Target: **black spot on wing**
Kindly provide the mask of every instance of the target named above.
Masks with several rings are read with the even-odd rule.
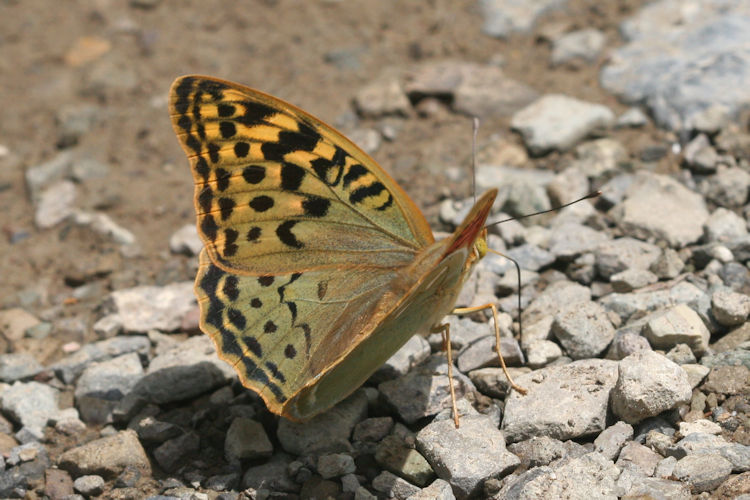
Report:
[[[259,284],[264,287],[270,286],[274,281],[274,276],[270,275],[263,275],[265,276],[260,276],[258,279]]]
[[[194,82],[194,78],[185,76],[175,88],[174,92],[177,97],[174,106],[177,113],[185,115],[188,111],[190,102],[190,96],[193,90]]]
[[[249,203],[250,207],[257,212],[264,212],[268,210],[273,207],[274,203],[273,198],[264,195],[260,195],[253,198]]]
[[[250,242],[257,242],[262,232],[261,228],[257,226],[256,226],[249,228],[247,235],[247,240]]]
[[[200,193],[198,197],[198,203],[203,215],[211,212],[212,208],[212,203],[214,198],[213,189],[209,186],[204,186]]]
[[[201,224],[201,232],[211,241],[215,241],[217,237],[218,233],[218,227],[212,215],[208,214],[203,217]]]
[[[293,359],[296,355],[296,350],[292,344],[287,344],[284,351],[285,356],[289,359]]]
[[[247,156],[249,152],[250,147],[248,143],[243,141],[240,141],[234,144],[234,151],[237,158],[243,158]]]
[[[209,143],[207,147],[209,155],[210,160],[214,163],[216,163],[220,160],[220,156],[219,154],[220,148],[217,144],[213,143]]]
[[[244,180],[250,184],[257,184],[261,182],[265,177],[266,171],[265,167],[258,165],[249,165],[243,169],[242,173]]]
[[[228,275],[224,281],[222,288],[224,294],[232,302],[236,301],[239,296],[239,290],[238,285],[239,281],[237,277],[232,275]]]
[[[309,195],[302,203],[302,207],[304,211],[305,215],[313,217],[324,217],[328,212],[331,202],[325,198],[313,195]]]
[[[219,125],[219,130],[223,138],[226,139],[233,137],[236,133],[236,127],[234,123],[230,121],[222,121]]]
[[[238,246],[236,243],[239,234],[237,230],[231,229],[225,229],[224,231],[225,237],[223,253],[223,257],[231,257],[235,255],[238,250]]]
[[[225,169],[221,168],[217,168],[215,171],[216,185],[218,190],[222,191],[226,190],[229,185],[231,177],[231,173]]]
[[[242,341],[255,356],[259,358],[262,356],[263,352],[262,348],[260,344],[256,338],[250,335],[242,335]]]
[[[286,245],[292,248],[299,249],[303,248],[304,244],[297,240],[296,236],[291,232],[292,228],[296,225],[298,221],[294,220],[287,220],[279,225],[276,230],[276,234],[280,241]]]
[[[281,189],[288,191],[297,191],[299,188],[304,178],[306,171],[301,167],[291,163],[283,163],[281,169],[280,175],[281,181]]]
[[[269,320],[264,324],[263,332],[268,334],[276,332],[278,327],[277,326],[273,321]]]
[[[277,365],[274,363],[269,361],[264,364],[273,377],[280,381],[281,383],[285,383],[286,381],[284,375],[279,371]]]
[[[226,103],[222,103],[217,106],[218,116],[221,117],[231,117],[235,112],[235,106]]]
[[[267,118],[273,115],[277,112],[274,108],[258,102],[248,101],[244,101],[240,104],[244,105],[245,111],[242,116],[235,117],[235,120],[240,123],[247,126],[252,126],[264,123]]]
[[[233,308],[227,308],[227,318],[232,325],[239,331],[242,332],[246,327],[246,319],[242,312],[237,309]]]
[[[230,198],[226,198],[222,197],[218,201],[219,206],[222,220],[227,220],[231,215],[236,204],[234,200]]]

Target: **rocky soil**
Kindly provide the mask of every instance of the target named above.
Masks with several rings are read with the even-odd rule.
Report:
[[[585,0],[477,0],[417,2],[103,0],[58,2],[0,0],[0,221],[0,497],[68,499],[465,498],[750,498],[750,198],[750,6],[739,0],[589,2]],[[192,179],[166,113],[167,91],[174,77],[192,72],[241,82],[286,99],[341,129],[388,169],[423,210],[436,232],[452,231],[472,205],[471,116],[480,117],[474,192],[500,189],[492,221],[549,209],[598,189],[602,196],[553,213],[492,226],[489,246],[515,259],[522,269],[520,291],[513,263],[493,254],[482,260],[459,297],[459,305],[497,303],[506,359],[525,396],[512,391],[496,360],[491,323],[482,314],[450,320],[461,425],[457,430],[451,419],[446,360],[440,336],[414,337],[346,401],[304,425],[274,417],[217,356],[210,339],[200,333],[192,284],[201,244],[193,224]]]

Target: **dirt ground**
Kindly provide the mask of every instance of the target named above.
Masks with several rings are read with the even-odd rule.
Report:
[[[266,0],[238,2],[183,0],[144,1],[82,0],[61,2],[0,0],[0,145],[6,150],[0,154],[0,308],[23,306],[37,315],[71,319],[41,345],[43,362],[58,357],[61,342],[92,340],[93,308],[108,291],[138,284],[160,284],[193,278],[195,260],[169,254],[168,236],[193,219],[191,174],[173,133],[166,108],[167,90],[176,76],[191,73],[206,74],[250,85],[291,102],[330,123],[351,130],[354,116],[352,98],[358,89],[385,72],[403,72],[422,61],[449,59],[485,63],[502,59],[505,73],[543,93],[560,93],[608,105],[618,114],[626,107],[598,88],[598,65],[552,68],[549,63],[550,44],[543,34],[593,26],[607,33],[609,48],[620,44],[617,23],[640,7],[641,1],[604,2],[573,0],[564,11],[547,14],[531,33],[499,41],[481,33],[482,20],[476,0],[409,2]],[[471,119],[446,109],[425,119],[414,114],[404,119],[387,118],[400,132],[374,154],[423,209],[431,223],[437,224],[437,204],[443,196],[463,198],[470,194],[468,181],[453,185],[442,174],[447,167],[463,166],[470,175]],[[63,150],[71,151],[76,159],[93,159],[109,167],[107,176],[79,183],[76,208],[101,211],[135,234],[139,252],[123,258],[116,244],[68,222],[41,231],[34,225],[34,210],[23,174],[27,168],[55,158]],[[66,117],[89,106],[94,122],[73,141],[62,132]],[[612,133],[630,149],[662,140],[661,134],[647,127],[636,132],[623,130]],[[521,144],[508,128],[509,116],[484,121],[479,132],[479,147],[490,135],[501,134]],[[96,283],[101,291],[88,301],[70,301],[73,288],[84,283]],[[564,158],[553,155],[535,160],[533,166],[557,167]],[[378,121],[355,120],[355,126],[378,126]]]

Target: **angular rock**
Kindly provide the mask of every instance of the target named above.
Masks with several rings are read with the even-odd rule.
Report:
[[[252,460],[271,457],[273,453],[273,447],[262,425],[258,422],[248,418],[238,417],[233,420],[226,434],[224,446],[224,454],[229,463],[245,459]]]
[[[690,455],[678,460],[673,471],[674,477],[689,484],[693,493],[707,492],[713,490],[728,478],[732,470],[732,466],[730,462],[719,454],[706,454],[704,455]]]
[[[678,344],[687,344],[698,357],[707,351],[710,333],[697,313],[685,304],[679,304],[661,313],[652,315],[643,330],[644,335],[654,348],[670,348]]]
[[[75,477],[95,474],[103,477],[112,479],[128,468],[133,468],[140,471],[144,474],[151,474],[151,468],[149,460],[134,431],[130,430],[125,430],[113,435],[98,439],[64,452],[59,459],[59,467],[69,472]]]
[[[355,425],[366,417],[368,402],[367,395],[361,390],[357,390],[350,396],[329,410],[303,423],[297,423],[284,419],[280,419],[277,435],[283,449],[295,455],[305,455],[317,453],[325,453],[346,452],[352,450],[349,438]]]
[[[146,333],[150,330],[171,331],[177,330],[181,325],[182,319],[195,304],[195,298],[193,290],[193,282],[183,282],[162,286],[141,286],[112,292],[110,296],[126,332]]]
[[[568,355],[573,359],[582,359],[596,357],[606,349],[615,336],[615,330],[608,318],[605,309],[596,302],[582,302],[562,307],[556,314],[551,329],[552,333],[562,345]]]
[[[505,412],[502,429],[507,439],[512,442],[519,441],[537,435],[544,435],[562,440],[584,436],[600,432],[606,428],[606,418],[610,394],[617,380],[617,363],[606,360],[581,360],[565,365],[544,368],[519,377],[515,382],[529,391],[524,397],[514,392],[506,399]],[[556,401],[553,406],[549,401]]]
[[[542,97],[528,106],[514,114],[511,121],[512,128],[521,133],[528,148],[535,155],[540,155],[550,150],[567,151],[596,128],[606,128],[614,125],[615,116],[607,107],[578,100],[564,95],[550,94]]]
[[[38,438],[42,438],[42,433],[50,417],[57,414],[59,410],[58,404],[59,392],[51,386],[32,381],[27,383],[17,382],[0,392],[0,405],[4,413],[20,424]]]
[[[483,482],[490,478],[501,477],[519,464],[519,459],[505,448],[505,439],[488,417],[470,415],[462,418],[460,426],[457,430],[452,420],[435,421],[423,428],[417,435],[417,448],[427,459],[440,478],[449,482],[459,497],[464,498],[476,493]]]
[[[435,474],[430,465],[419,452],[406,444],[403,439],[393,434],[383,439],[377,446],[375,452],[375,459],[379,465],[391,472],[418,486],[423,487],[430,483],[434,478]]]
[[[602,431],[594,441],[595,451],[599,452],[606,458],[614,461],[619,455],[621,450],[626,443],[632,439],[634,435],[634,431],[632,426],[624,422],[620,421]]]
[[[606,37],[604,33],[598,30],[591,28],[569,32],[558,39],[554,41],[551,57],[551,61],[553,65],[560,65],[575,60],[582,60],[588,63],[594,62],[604,47],[606,41]]]
[[[625,199],[609,212],[626,235],[643,240],[653,239],[666,241],[672,248],[679,248],[696,241],[703,235],[703,226],[708,218],[708,212],[703,198],[670,177],[639,171],[625,193]]]
[[[138,354],[134,353],[129,353],[110,360],[93,363],[86,368],[77,382],[75,392],[76,402],[84,421],[92,423],[104,423],[111,419],[111,412],[119,400],[132,391],[143,376],[144,372]]]
[[[611,403],[613,412],[627,422],[633,424],[649,417],[655,416],[664,411],[690,401],[692,391],[686,373],[677,365],[664,356],[652,351],[644,351],[628,356],[619,362],[619,372],[616,387],[612,390]]]

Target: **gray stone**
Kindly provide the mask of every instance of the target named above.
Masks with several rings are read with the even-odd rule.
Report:
[[[198,233],[196,225],[191,223],[183,226],[172,234],[170,237],[169,242],[170,252],[177,254],[184,254],[189,256],[193,256],[197,255],[203,247],[203,243]]]
[[[647,339],[637,334],[627,330],[618,330],[613,340],[605,358],[617,361],[622,359],[636,352],[652,349]]]
[[[71,181],[63,180],[45,189],[39,194],[39,198],[36,202],[36,209],[34,219],[38,228],[42,229],[51,228],[64,220],[73,213],[73,206],[77,193],[77,188]]]
[[[467,497],[477,492],[483,481],[490,478],[501,477],[519,464],[519,459],[505,448],[505,440],[502,433],[498,431],[488,417],[476,415],[462,417],[461,426],[457,429],[451,420],[434,421],[421,430],[417,435],[417,448],[427,459],[440,478],[449,482],[459,497]]]
[[[454,91],[452,105],[454,110],[472,116],[482,117],[509,116],[538,97],[538,93],[527,85],[509,77],[497,66],[485,65],[475,65],[470,71],[465,71]]]
[[[405,499],[420,492],[420,488],[416,486],[388,471],[384,471],[372,480],[372,487],[377,491],[386,495],[390,498]]]
[[[636,423],[646,418],[655,416],[664,411],[690,401],[692,391],[686,373],[677,365],[662,355],[651,351],[644,351],[628,356],[619,362],[619,374],[616,385],[612,392],[611,406],[614,413],[628,423]]]
[[[382,440],[377,446],[375,452],[375,459],[380,466],[389,471],[418,486],[422,487],[428,484],[433,480],[435,475],[430,465],[422,455],[418,451],[413,448],[413,436],[411,435],[404,439],[394,434],[391,434]]]
[[[566,4],[566,0],[539,0],[519,2],[511,0],[480,0],[479,5],[483,21],[482,31],[487,35],[498,38],[504,38],[516,32],[528,32],[540,16],[554,9],[560,8]]]
[[[500,399],[504,398],[510,389],[510,383],[501,368],[490,367],[488,368],[483,368],[472,371],[468,374],[470,378],[480,392],[494,398]],[[516,378],[520,375],[531,372],[527,367],[517,368],[509,367],[508,370],[512,378]]]
[[[632,107],[628,109],[617,118],[616,125],[619,128],[637,128],[645,126],[649,120],[647,115],[638,107]]]
[[[693,389],[700,385],[709,373],[711,368],[698,364],[685,364],[680,366],[686,373],[688,377],[688,381]]]
[[[324,479],[328,479],[354,473],[356,469],[355,463],[351,455],[343,454],[327,454],[319,457],[317,463],[317,471]]]
[[[722,207],[718,207],[709,217],[704,226],[704,231],[705,241],[710,242],[728,242],[746,236],[748,233],[746,221],[734,212]]]
[[[727,442],[723,437],[703,432],[694,432],[686,436],[676,443],[668,452],[670,454],[680,458],[689,455],[699,454],[720,455],[729,461],[733,471],[739,473],[750,471],[750,446],[732,442]]]
[[[366,417],[368,402],[367,395],[361,390],[357,390],[350,396],[329,410],[316,416],[304,423],[293,422],[286,419],[280,419],[277,432],[277,436],[282,447],[285,451],[297,455],[304,455],[327,452],[331,453],[340,452],[347,452],[352,449],[349,438],[355,425]]]
[[[615,330],[608,318],[605,309],[596,302],[581,302],[562,307],[557,313],[551,328],[552,333],[562,345],[568,355],[573,359],[580,359],[596,357],[604,351],[614,338]]]
[[[201,336],[189,338],[177,346],[153,358],[144,377],[137,384],[134,391],[148,401],[158,404],[162,404],[189,399],[228,383],[237,376],[230,365],[217,357],[215,348],[209,336]]]
[[[88,212],[77,210],[72,211],[73,222],[78,225],[86,227],[95,233],[105,237],[120,245],[134,247],[136,241],[135,236],[132,232],[118,224],[106,214],[98,212]]]
[[[719,454],[702,454],[700,455],[689,455],[679,460],[674,467],[673,474],[678,480],[683,481],[689,484],[693,493],[707,492],[713,490],[728,478],[732,470],[732,466],[730,462]]]
[[[454,500],[456,499],[451,486],[447,481],[440,479],[436,479],[435,481],[425,488],[424,488],[419,492],[408,497],[406,500]]]
[[[182,434],[182,430],[177,425],[157,419],[153,416],[149,415],[142,417],[135,417],[130,423],[128,427],[136,431],[141,441],[148,443],[162,443],[170,439],[177,437]]]
[[[750,23],[747,7],[741,2],[725,5],[701,1],[699,15],[686,15],[679,10],[680,2],[671,0],[655,2],[640,9],[637,14],[621,24],[621,31],[628,43],[613,52],[608,64],[600,73],[600,81],[604,88],[628,102],[645,102],[659,124],[673,130],[690,130],[703,121],[703,116],[720,105],[726,114],[734,116],[750,97],[746,91],[749,72],[747,41]]]
[[[515,443],[508,446],[509,451],[518,456],[521,461],[522,466],[526,468],[531,468],[539,466],[547,465],[560,458],[567,455],[567,450],[563,442],[546,436],[539,436]]]
[[[626,444],[620,452],[616,465],[622,469],[629,468],[634,468],[639,472],[647,476],[653,476],[656,468],[662,457],[651,449],[637,442],[631,441]]]
[[[703,226],[708,218],[708,212],[703,198],[698,194],[690,190],[670,177],[649,173],[641,170],[636,173],[633,182],[627,189],[624,200],[612,209],[610,213],[625,235],[644,240],[653,239],[665,241],[673,248],[678,248],[697,241],[703,235]]]
[[[78,182],[84,182],[93,179],[100,179],[108,176],[110,168],[108,164],[99,161],[93,158],[87,158],[86,157],[76,159],[72,166],[71,173],[71,178]]]
[[[194,432],[188,432],[165,442],[153,450],[153,455],[160,467],[167,472],[174,472],[183,461],[189,456],[200,450],[200,437]]]
[[[710,339],[710,333],[697,313],[685,304],[679,304],[661,313],[652,314],[642,331],[653,347],[658,348],[670,348],[678,344],[687,344],[698,357],[705,353]]]
[[[750,174],[739,167],[729,167],[719,166],[716,174],[709,177],[705,187],[705,195],[711,201],[722,207],[741,207],[746,203],[750,189]],[[750,57],[750,50],[748,54]]]
[[[433,415],[450,406],[450,393],[449,380],[447,374],[448,368],[445,356],[438,354],[431,357],[423,364],[417,367],[405,376],[395,380],[382,383],[377,387],[388,403],[392,405],[404,421],[410,424],[415,422],[422,418]],[[453,377],[454,389],[459,400],[465,394],[472,392],[474,388],[470,380],[458,370],[454,370]]]
[[[615,139],[609,138],[601,138],[582,143],[575,148],[576,159],[572,162],[574,167],[580,170],[590,178],[594,178],[599,177],[606,173],[617,172],[620,168],[620,164],[628,159],[628,152],[624,145]],[[607,192],[602,185],[603,194]]]
[[[388,416],[384,417],[376,417],[368,418],[356,424],[352,434],[352,440],[357,441],[378,442],[388,435],[393,427],[394,423],[392,418]]]
[[[50,418],[59,412],[58,402],[59,392],[55,389],[47,385],[32,381],[27,383],[17,382],[6,388],[0,393],[0,404],[4,413],[20,424],[34,435],[41,439],[43,430]]]
[[[562,440],[595,434],[605,429],[609,397],[617,379],[617,363],[606,360],[581,360],[566,365],[547,367],[519,377],[515,382],[528,390],[528,394],[524,396],[513,392],[506,401],[502,430],[509,441],[514,442],[538,435],[544,435]],[[553,406],[549,401],[556,401]]]
[[[655,283],[659,280],[655,274],[648,270],[630,269],[615,274],[610,277],[611,284],[614,291],[620,293],[626,293]]]
[[[665,248],[657,260],[653,262],[649,268],[659,279],[672,279],[677,277],[682,271],[685,265],[676,250],[669,248]]]
[[[689,500],[691,497],[689,487],[683,483],[677,481],[671,480],[648,477],[644,475],[639,471],[633,468],[627,468],[622,471],[617,481],[618,493],[625,495],[620,498],[633,498],[675,500]]]
[[[496,337],[493,335],[480,338],[464,347],[456,357],[458,369],[464,373],[480,368],[495,366],[500,366],[500,361],[496,351]],[[505,361],[506,365],[518,365],[523,364],[524,358],[517,341],[511,337],[501,337],[500,349]]]
[[[66,383],[70,384],[81,374],[90,363],[109,359],[133,352],[144,355],[148,354],[151,346],[148,338],[141,336],[118,336],[113,338],[86,344],[79,350],[54,364],[49,367]]]
[[[552,228],[549,245],[549,251],[558,258],[569,260],[584,253],[593,251],[600,245],[608,241],[607,235],[582,224],[574,223],[563,223]]]
[[[299,492],[300,486],[294,482],[289,473],[289,465],[291,458],[287,455],[282,453],[278,453],[271,458],[267,463],[260,465],[249,467],[244,474],[241,485],[242,489],[251,488],[257,491],[258,490],[277,491],[291,493]]]
[[[118,401],[133,390],[138,382],[142,379],[144,372],[138,354],[134,353],[128,353],[110,360],[95,362],[87,366],[77,382],[75,392],[76,403],[81,413],[83,420],[90,423],[102,423],[111,421],[111,413]]]
[[[606,41],[606,37],[604,33],[598,30],[590,28],[580,30],[571,32],[564,35],[555,41],[552,48],[551,61],[553,65],[560,65],[575,60],[582,60],[587,63],[592,63],[596,60],[604,47]]]
[[[428,358],[431,352],[429,344],[425,338],[419,335],[414,335],[373,374],[369,380],[373,383],[378,383],[405,375],[408,371]]]
[[[695,173],[702,174],[708,174],[715,173],[719,159],[719,156],[715,149],[712,147],[708,138],[705,134],[699,134],[685,146],[684,153],[685,160],[688,165]]]
[[[609,460],[605,459],[600,453],[592,452],[579,457],[572,457],[568,459],[562,459],[553,466],[545,466],[532,469],[513,478],[504,483],[499,493],[492,500],[509,499],[566,498],[592,498],[614,500],[618,498],[618,490],[616,483],[621,471]]]
[[[597,128],[607,128],[614,124],[615,117],[611,110],[604,106],[583,101],[563,95],[549,94],[542,97],[513,115],[511,122],[512,128],[522,134],[528,149],[535,155],[539,155],[551,150],[566,151]]]
[[[690,363],[696,363],[696,358],[694,354],[688,345],[684,344],[677,344],[671,349],[667,352],[666,357],[678,365],[682,365]]]
[[[718,424],[706,419],[701,419],[690,422],[679,422],[679,429],[677,435],[680,437],[687,437],[689,434],[702,433],[717,435],[721,434],[723,428]]]
[[[227,431],[224,446],[224,455],[228,462],[234,462],[240,460],[247,459],[252,460],[271,457],[273,453],[273,447],[262,425],[258,422],[248,418],[238,417],[233,419]]]
[[[628,237],[624,237],[604,242],[595,249],[596,263],[596,268],[599,275],[606,279],[611,279],[611,277],[619,273],[630,270],[648,270],[661,255],[661,250],[655,245]]]
[[[527,359],[527,364],[530,368],[534,369],[543,367],[561,357],[563,354],[562,350],[559,345],[554,342],[547,340],[537,340],[529,343],[526,347],[525,351]]]
[[[599,452],[606,458],[614,461],[619,455],[621,450],[625,444],[633,438],[634,434],[633,427],[625,422],[620,421],[602,431],[594,441],[595,451]]]
[[[113,435],[91,441],[83,445],[67,450],[61,455],[58,463],[59,467],[71,473],[75,477],[86,475],[99,475],[108,479],[113,479],[124,471],[130,468],[137,470],[146,475],[151,475],[151,466],[145,451],[138,440],[136,433],[131,430],[124,430]]]
[[[527,243],[508,250],[503,253],[517,261],[522,270],[537,271],[552,264],[555,260],[555,255],[539,246]]]
[[[730,395],[747,393],[747,388],[750,387],[750,369],[746,366],[740,365],[738,366],[718,366],[713,368],[709,373],[708,378],[701,389],[711,392]],[[745,352],[750,354],[750,350]],[[750,356],[746,356],[746,361]]]
[[[86,475],[77,478],[73,483],[75,490],[86,496],[98,496],[104,491],[105,483],[104,479],[100,476],[96,475]]]
[[[181,282],[163,286],[141,286],[116,291],[109,294],[126,332],[145,333],[153,329],[163,331],[173,331],[179,329],[185,315],[194,308],[196,302],[193,287],[193,282]]]
[[[407,116],[411,108],[411,105],[398,80],[394,77],[384,76],[377,79],[360,89],[355,96],[354,101],[358,111],[361,115],[369,117],[377,117],[385,115],[398,115]]]
[[[599,301],[605,308],[617,314],[624,323],[634,314],[665,309],[678,304],[688,304],[692,307],[698,308],[703,300],[707,298],[704,292],[691,283],[681,281],[670,288],[627,293],[623,294],[617,293],[612,293],[602,297]],[[667,349],[681,340],[675,338],[675,342],[666,345]],[[662,314],[661,311],[653,314],[658,315]],[[638,322],[639,327],[643,325]]]
[[[0,355],[0,381],[7,382],[14,382],[19,380],[31,378],[43,370],[43,366],[37,361],[37,359],[29,354],[18,352],[14,353],[4,354]]]
[[[730,290],[722,289],[714,292],[711,298],[712,312],[717,322],[724,326],[730,327],[744,324],[750,314],[750,298],[745,294],[734,292]]]

